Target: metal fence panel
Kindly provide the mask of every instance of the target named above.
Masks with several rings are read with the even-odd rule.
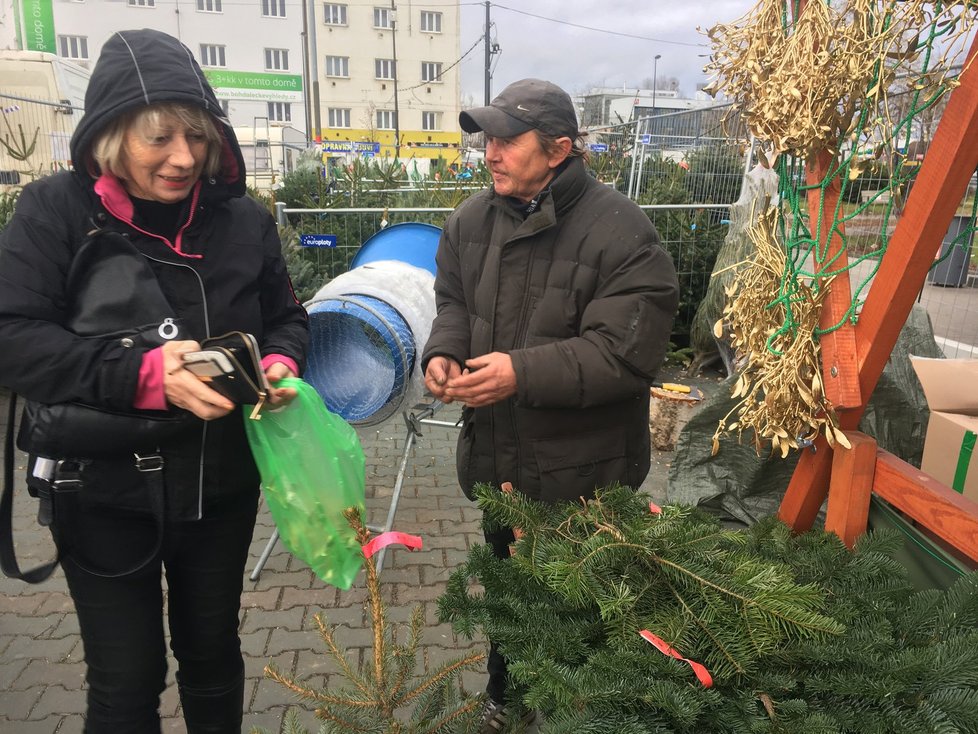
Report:
[[[68,170],[71,166],[69,142],[83,111],[65,103],[0,93],[0,186],[8,187],[25,184],[41,175],[61,170]]]

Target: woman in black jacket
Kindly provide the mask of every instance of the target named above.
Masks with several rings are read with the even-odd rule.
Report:
[[[246,440],[241,409],[184,368],[183,354],[199,349],[201,340],[236,330],[255,335],[270,384],[301,372],[307,344],[307,316],[292,291],[273,217],[245,194],[244,161],[232,130],[191,52],[178,40],[154,30],[117,32],[104,46],[86,93],[86,112],[70,143],[75,170],[50,176],[24,187],[14,216],[0,238],[0,381],[37,406],[71,407],[65,449],[36,451],[44,428],[34,413],[25,414],[19,445],[31,453],[31,478],[54,489],[54,535],[80,624],[87,665],[88,702],[85,732],[117,734],[159,732],[159,696],[166,685],[162,576],[165,572],[167,619],[187,732],[240,732],[245,676],[237,629],[244,569],[257,511],[259,477]],[[112,413],[158,420],[144,439],[119,428]],[[272,387],[271,403],[289,399],[288,391]],[[88,447],[79,451],[72,435]]]

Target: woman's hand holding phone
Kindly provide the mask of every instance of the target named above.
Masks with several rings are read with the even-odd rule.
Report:
[[[163,382],[165,397],[170,404],[185,409],[204,420],[211,420],[222,417],[234,410],[235,406],[233,402],[208,386],[204,381],[187,369],[184,360],[184,355],[202,350],[200,344],[192,340],[169,341],[161,347],[163,364]]]

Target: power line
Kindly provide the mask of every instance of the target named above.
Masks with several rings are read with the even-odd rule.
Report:
[[[567,21],[548,17],[509,7],[493,3],[492,7],[554,23],[568,26],[599,33],[655,42],[657,43],[681,46],[695,47],[699,48],[709,46],[705,43],[690,43],[644,36],[588,26]]]
[[[444,73],[459,65],[483,40],[485,36],[483,35],[478,38],[473,45],[454,62],[442,70],[441,74],[444,75]],[[409,91],[420,87],[429,85],[432,82],[428,81],[409,87],[403,88],[404,91]]]

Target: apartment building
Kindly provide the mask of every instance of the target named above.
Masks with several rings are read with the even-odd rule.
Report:
[[[194,52],[236,130],[251,128],[255,146],[272,137],[259,132],[279,126],[297,128],[307,139],[321,142],[324,155],[398,155],[402,158],[454,158],[462,140],[457,118],[460,110],[460,0],[432,0],[431,5],[410,0],[398,4],[381,2],[332,3],[319,0],[0,0],[0,47],[53,53],[87,67],[93,66],[105,41],[118,29],[152,27],[178,37]]]
[[[179,38],[194,52],[235,127],[271,124],[290,125],[305,130],[302,33],[304,5],[298,0],[0,0],[6,7],[0,16],[5,22],[0,30],[0,41],[15,49],[50,52],[90,68],[95,63],[105,41],[117,30],[153,27]]]
[[[432,0],[431,4],[409,0],[392,7],[394,3],[316,3],[316,70],[312,75],[318,86],[319,116],[311,125],[320,135],[326,154],[366,152],[404,158],[454,158],[462,140],[457,118],[460,111],[460,22],[459,1]]]

